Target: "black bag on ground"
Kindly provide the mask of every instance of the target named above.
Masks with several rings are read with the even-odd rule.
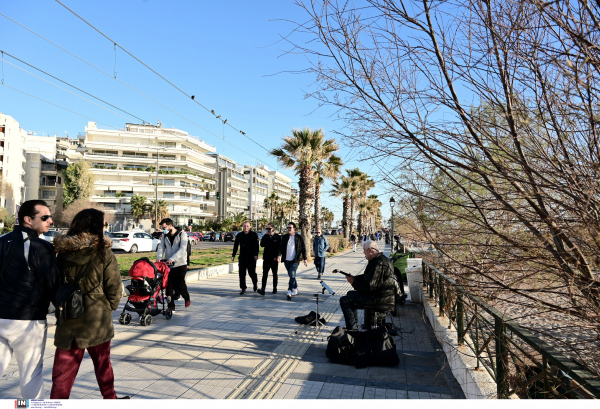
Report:
[[[64,273],[64,263],[59,263],[62,267],[61,272],[63,276],[63,282],[59,287],[55,295],[56,303],[56,307],[55,314],[57,321],[56,325],[62,325],[67,320],[79,318],[84,313],[83,298],[84,294],[82,294],[80,283],[91,264],[91,260],[74,279],[75,283],[73,284],[69,284]]]
[[[296,317],[295,321],[303,325],[307,325],[311,323],[312,326],[316,326],[316,322],[314,322],[317,314],[313,311],[311,311],[308,315]],[[326,321],[323,317],[322,319],[320,313],[319,315],[319,319],[320,323],[324,325],[326,324]]]
[[[354,366],[357,368],[361,368],[369,366],[393,366],[398,365],[400,361],[396,349],[395,342],[392,337],[387,331],[386,327],[381,327],[363,332],[343,329],[339,326],[333,330],[332,335],[328,337],[328,342],[326,353],[331,362]]]

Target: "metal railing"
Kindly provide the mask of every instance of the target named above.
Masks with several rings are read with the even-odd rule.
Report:
[[[476,370],[485,369],[497,384],[497,398],[508,398],[514,394],[522,398],[539,398],[596,399],[600,398],[600,377],[546,343],[531,331],[520,326],[512,319],[463,287],[426,261],[423,261],[423,277],[430,300],[435,302],[439,316],[448,318],[448,329],[454,328],[457,332],[458,344],[469,348],[477,360]]]

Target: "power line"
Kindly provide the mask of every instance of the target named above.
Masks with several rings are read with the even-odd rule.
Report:
[[[215,111],[209,109],[195,99],[195,95],[191,95],[187,93],[163,76],[130,52],[124,48],[86,20],[64,4],[59,0],[54,0],[104,37],[114,44],[115,47],[118,47],[155,74],[177,90],[210,113],[216,116]],[[225,119],[222,122],[238,132],[249,140],[268,152],[269,150],[251,138],[247,136],[245,132],[235,127]],[[216,117],[220,119],[220,115]]]
[[[32,33],[72,56],[76,58],[105,75],[113,79],[132,90],[169,111],[192,124],[222,141],[241,151],[245,154],[253,158],[262,163],[265,163],[276,169],[279,167],[267,162],[263,159],[259,159],[243,150],[237,146],[229,142],[220,136],[212,132],[186,117],[159,102],[133,87],[113,76],[89,62],[64,48],[41,35],[20,23],[0,12],[0,14],[4,17]],[[139,119],[143,122],[147,122],[141,119]]]

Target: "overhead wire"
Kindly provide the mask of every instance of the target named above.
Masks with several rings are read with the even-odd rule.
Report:
[[[82,17],[59,0],[54,0],[100,34],[129,55],[152,72],[197,104],[214,116],[216,116],[214,110],[210,110],[205,106],[195,99],[195,95],[191,95],[184,91],[159,73],[123,47],[89,22]],[[225,124],[238,132],[252,142],[268,152],[269,150],[253,139],[247,136],[246,133],[235,127],[225,119],[224,125]]]
[[[235,145],[229,142],[222,137],[212,132],[186,117],[140,91],[126,83],[113,76],[105,71],[89,62],[66,49],[48,39],[15,20],[0,12],[0,15],[4,17],[23,28],[65,52],[81,61],[107,76],[117,81],[123,85],[171,112],[206,132],[223,141],[229,145],[237,149],[261,163],[265,163],[277,169],[277,166],[267,162],[252,155]],[[134,115],[130,114],[126,111],[120,110],[145,123],[150,123]],[[36,69],[37,68],[7,53],[6,54]],[[39,71],[51,76],[50,74],[38,69]],[[65,82],[59,79],[58,79],[58,81]],[[99,98],[93,97],[99,100]]]

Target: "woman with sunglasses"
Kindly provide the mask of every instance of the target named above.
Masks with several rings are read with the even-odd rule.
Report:
[[[115,399],[114,378],[110,357],[110,346],[114,333],[112,313],[118,307],[122,292],[121,278],[116,258],[111,249],[112,241],[104,236],[104,213],[95,209],[84,209],[75,216],[66,235],[56,237],[53,244],[58,255],[58,265],[67,283],[74,284],[76,275],[82,274],[80,285],[83,298],[84,312],[79,318],[67,320],[61,325],[57,326],[54,341],[56,348],[52,378],[53,382],[50,399],[68,399],[86,349],[91,357],[102,396],[106,399]]]

